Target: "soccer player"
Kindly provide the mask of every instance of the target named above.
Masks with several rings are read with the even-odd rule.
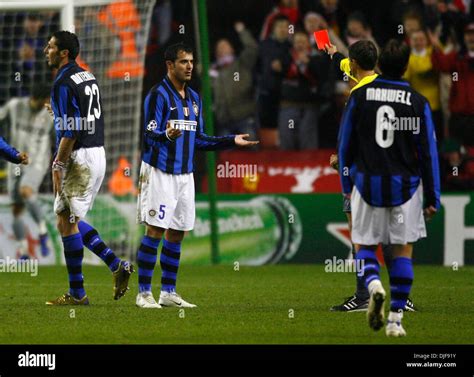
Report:
[[[381,282],[379,272],[380,268],[374,251],[379,243],[391,244],[393,257],[390,273],[391,302],[386,331],[386,336],[405,336],[406,332],[402,325],[403,312],[413,281],[412,255],[414,242],[426,236],[425,218],[430,219],[440,207],[440,187],[438,158],[433,121],[429,104],[426,99],[415,91],[401,78],[407,66],[410,53],[408,45],[391,39],[380,53],[379,64],[382,74],[372,82],[360,88],[351,95],[343,116],[338,141],[339,173],[344,195],[351,198],[352,218],[351,240],[356,246],[356,259],[361,261],[363,278],[370,295],[367,316],[370,328],[378,331],[384,324],[384,305],[386,294]]]
[[[75,61],[80,48],[77,36],[67,31],[58,31],[53,34],[44,50],[49,66],[58,70],[52,89],[51,104],[54,114],[54,123],[56,131],[56,149],[53,165],[53,189],[55,197],[54,208],[58,222],[58,231],[61,233],[69,279],[69,292],[54,300],[46,302],[47,305],[88,305],[89,301],[84,289],[82,271],[83,247],[85,246],[102,259],[113,273],[114,287],[114,300],[123,296],[128,288],[128,281],[134,267],[127,261],[120,260],[101,239],[97,231],[83,220],[92,205],[99,190],[105,174],[104,123],[99,86],[93,74],[81,68]]]
[[[53,120],[44,106],[50,95],[50,88],[42,83],[35,83],[32,89],[31,97],[13,98],[0,108],[0,120],[9,119],[12,138],[13,143],[26,152],[32,157],[33,162],[25,167],[9,169],[8,189],[13,202],[12,209],[14,220],[12,225],[17,244],[17,254],[24,258],[28,258],[27,250],[26,229],[23,219],[23,214],[25,206],[38,227],[41,250],[41,254],[46,257],[49,253],[47,229],[43,211],[37,199],[37,193],[46,173],[50,162],[51,134],[53,127]]]
[[[145,100],[144,141],[143,145],[137,208],[137,221],[146,224],[146,233],[141,242],[137,255],[139,282],[139,292],[136,299],[136,305],[143,308],[161,308],[161,306],[190,307],[196,306],[185,301],[177,294],[175,289],[181,251],[181,245],[185,232],[193,229],[195,218],[194,181],[193,174],[194,166],[193,162],[195,150],[215,150],[231,148],[235,146],[253,146],[259,142],[246,140],[247,134],[213,137],[205,134],[202,110],[202,102],[198,94],[188,86],[193,70],[193,51],[189,46],[181,43],[168,47],[165,52],[167,75],[162,81],[151,89]],[[151,291],[151,282],[157,258],[157,251],[162,238],[163,242],[160,259],[160,263],[162,271],[160,300],[156,302]]]
[[[374,71],[377,63],[377,48],[373,42],[366,40],[362,40],[351,45],[349,49],[349,58],[346,58],[338,52],[336,46],[330,45],[326,45],[326,51],[331,57],[334,63],[350,80],[351,90],[351,94],[357,89],[374,81],[379,75]],[[331,307],[330,311],[341,311],[346,312],[367,311],[369,300],[369,293],[360,274],[356,271],[356,291],[353,295],[346,298],[342,304]],[[346,215],[350,232],[352,227],[351,208],[350,198],[343,196],[343,211]],[[383,243],[382,247],[385,263],[388,269],[390,269],[392,260],[391,245]],[[330,156],[330,164],[334,169],[338,170],[338,157],[336,153]],[[412,301],[408,298],[405,311],[416,311]],[[355,258],[356,250],[352,244],[352,253]]]
[[[13,147],[7,143],[3,137],[0,137],[0,156],[8,161],[16,164],[20,164],[27,165],[29,162],[29,158],[27,153],[25,152],[20,152],[18,151]]]

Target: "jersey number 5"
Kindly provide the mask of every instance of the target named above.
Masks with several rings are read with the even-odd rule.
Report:
[[[92,122],[101,117],[100,97],[99,90],[97,84],[92,84],[92,86],[87,85],[85,88],[85,93],[89,98],[89,103],[87,116],[87,120],[88,122]],[[97,109],[95,106],[92,110],[92,105],[94,101],[94,97],[96,97]],[[93,109],[93,114],[92,112]]]
[[[395,118],[395,112],[392,107],[387,105],[383,105],[377,110],[376,117],[376,123],[375,136],[376,142],[380,147],[385,148],[389,148],[393,144],[394,140],[394,130],[392,126],[392,122]]]

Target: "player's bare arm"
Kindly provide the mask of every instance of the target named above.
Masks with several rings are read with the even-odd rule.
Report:
[[[250,141],[245,139],[251,135],[247,134],[240,134],[235,136],[234,141],[236,145],[236,146],[249,147],[256,145],[260,142],[258,141]]]

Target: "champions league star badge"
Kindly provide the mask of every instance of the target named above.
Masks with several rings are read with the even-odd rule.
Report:
[[[196,117],[197,115],[198,117],[199,108],[197,104],[193,101],[193,109]]]
[[[149,211],[149,215],[152,217],[154,217],[156,215],[156,211],[152,209]]]

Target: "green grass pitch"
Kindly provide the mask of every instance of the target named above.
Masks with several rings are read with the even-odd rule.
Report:
[[[135,298],[137,291],[137,274],[132,275],[130,291],[119,302],[112,299],[112,276],[105,266],[86,266],[84,270],[86,290],[91,302],[90,307],[47,307],[44,302],[66,292],[67,274],[65,267],[40,267],[37,277],[24,273],[0,273],[0,344],[33,344],[37,343],[82,344],[161,344],[165,343],[186,344],[367,344],[452,344],[457,343],[472,344],[474,340],[472,309],[474,305],[474,267],[461,267],[458,271],[438,266],[415,266],[415,283],[411,296],[421,311],[406,314],[403,322],[409,335],[403,339],[387,339],[383,330],[374,332],[368,328],[364,313],[333,313],[328,310],[331,305],[340,303],[341,299],[353,293],[355,277],[350,273],[325,273],[323,265],[279,265],[259,267],[240,267],[240,271],[234,271],[233,266],[181,266],[177,290],[185,299],[197,304],[198,308],[181,311],[176,308],[166,308],[159,310],[135,308]],[[158,267],[154,278],[154,293],[157,298],[160,272]],[[384,286],[388,289],[387,272],[382,269]]]

